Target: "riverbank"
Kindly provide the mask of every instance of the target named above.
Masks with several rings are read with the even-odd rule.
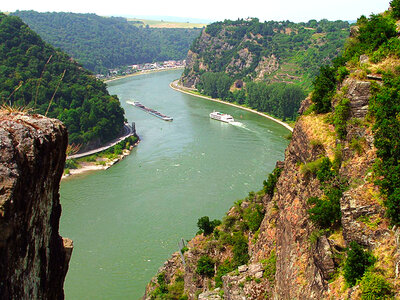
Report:
[[[178,84],[179,80],[174,81],[169,84],[171,88],[177,91],[205,99],[212,101],[217,102],[235,107],[244,110],[254,113],[269,119],[281,125],[290,131],[293,132],[293,127],[292,127],[287,123],[273,117],[265,113],[257,111],[257,110],[249,108],[233,103],[217,99],[212,98],[208,96],[200,95],[194,92],[195,91],[184,87],[183,86]]]
[[[130,77],[148,74],[166,71],[176,70],[180,69],[184,69],[184,66],[178,66],[180,67],[167,68],[159,69],[145,70],[141,71],[131,74],[119,76],[112,77],[111,79],[104,80],[105,84],[106,83],[122,79]]]
[[[78,175],[89,173],[95,171],[104,170],[108,169],[122,160],[129,155],[134,148],[138,145],[140,141],[140,137],[137,137],[137,141],[127,149],[122,150],[122,153],[115,158],[110,159],[101,156],[97,157],[92,160],[79,160],[77,163],[77,168],[65,169],[64,173],[61,179],[64,180],[68,178],[75,177]]]

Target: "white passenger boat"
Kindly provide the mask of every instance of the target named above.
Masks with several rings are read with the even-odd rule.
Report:
[[[234,122],[234,120],[232,116],[228,114],[226,114],[219,112],[213,111],[215,112],[210,113],[210,118],[224,122],[229,123]]]

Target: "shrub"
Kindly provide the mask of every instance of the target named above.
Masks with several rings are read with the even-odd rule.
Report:
[[[218,266],[217,271],[215,278],[215,287],[222,287],[223,283],[222,280],[222,276],[223,276],[234,270],[235,268],[234,264],[230,261],[229,260],[225,260],[222,264]]]
[[[326,229],[331,227],[341,219],[340,203],[337,198],[333,199],[321,199],[317,197],[312,197],[307,200],[308,204],[315,205],[308,210],[310,220],[316,225],[321,228]]]
[[[204,256],[201,256],[197,263],[197,267],[196,272],[197,273],[202,276],[213,277],[214,275],[214,264],[215,266],[213,259],[207,255],[202,255]]]
[[[267,181],[264,180],[263,184],[265,193],[269,195],[272,199],[272,197],[274,193],[276,184],[279,178],[282,171],[283,170],[278,167],[276,167],[273,171],[273,172],[269,174]]]
[[[247,208],[244,211],[243,218],[246,225],[248,229],[252,232],[256,232],[259,228],[263,219],[264,215],[263,211],[262,210],[262,206],[258,204],[254,204],[256,205],[251,205]]]
[[[392,0],[390,3],[390,5],[392,9],[392,16],[396,19],[400,19],[400,0]]]
[[[392,285],[386,281],[384,277],[375,273],[370,272],[366,272],[362,278],[360,282],[361,298],[363,300],[378,300],[393,299]]]
[[[375,263],[376,259],[369,251],[364,251],[360,245],[353,241],[350,244],[350,248],[347,252],[347,258],[343,268],[344,274],[343,274],[346,282],[350,287],[354,286],[357,282],[357,280],[360,280],[369,267],[370,267]]]
[[[346,129],[347,123],[347,119],[349,118],[350,112],[350,100],[346,98],[344,98],[336,105],[335,110],[333,122],[335,126],[335,129],[339,139],[343,139],[346,137],[347,133]]]
[[[212,233],[215,227],[221,224],[221,221],[219,220],[214,220],[210,222],[209,218],[208,216],[204,216],[200,218],[199,217],[197,224],[198,227],[200,231],[198,232],[203,233],[205,234],[203,235],[208,235]]]
[[[334,94],[336,86],[336,81],[335,68],[328,66],[324,66],[320,68],[320,73],[315,79],[313,83],[314,87],[311,97],[312,102],[315,104],[314,108],[317,113],[328,113],[331,109],[331,100]]]
[[[246,237],[244,236],[242,232],[235,232],[233,235],[233,252],[234,256],[233,257],[233,261],[236,266],[244,265],[245,264],[249,261],[248,246],[248,241]]]
[[[276,268],[276,253],[275,249],[273,249],[270,254],[269,258],[261,262],[263,266],[264,270],[263,276],[269,280],[272,284],[275,280]]]
[[[324,182],[331,180],[335,175],[335,173],[333,170],[332,164],[329,158],[327,157],[323,157],[319,164],[319,168],[317,169],[316,174],[317,178],[319,179],[321,183]]]
[[[65,165],[64,168],[69,169],[76,169],[80,166],[79,165],[75,159],[69,159],[65,161]]]

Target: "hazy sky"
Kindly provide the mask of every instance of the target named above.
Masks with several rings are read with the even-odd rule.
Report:
[[[348,20],[356,20],[359,16],[382,12],[388,8],[390,0],[243,0],[239,1],[235,0],[199,0],[195,1],[181,0],[115,0],[111,1],[77,0],[62,1],[52,0],[4,0],[0,6],[0,11],[12,12],[16,10],[34,10],[42,12],[51,11],[56,11],[88,13],[95,13],[99,15],[108,16],[112,15],[117,16],[144,16],[170,16],[216,20],[233,19],[251,17],[256,17],[262,20],[276,20],[307,21],[311,19]]]

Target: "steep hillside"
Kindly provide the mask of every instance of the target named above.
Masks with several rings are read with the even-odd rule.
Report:
[[[226,21],[211,24],[204,29],[200,37],[196,39],[188,53],[186,67],[180,81],[184,87],[195,88],[202,93],[212,97],[247,105],[258,110],[282,119],[295,120],[301,102],[305,97],[305,92],[309,91],[313,80],[321,65],[328,63],[338,55],[343,47],[344,41],[349,32],[349,26],[347,22],[339,21],[331,22],[324,20],[319,22],[312,20],[307,23],[277,22],[272,21],[261,23],[256,19],[248,20]]]
[[[18,16],[42,37],[46,41],[52,45],[65,51],[85,67],[92,71],[100,73],[112,68],[128,65],[158,61],[184,59],[190,46],[195,38],[199,35],[201,29],[186,28],[141,28],[131,25],[125,18],[109,17],[101,17],[94,14],[56,13],[40,13],[33,11],[18,11],[12,14]]]
[[[110,96],[106,89],[106,85],[94,77],[89,71],[85,70],[64,53],[45,43],[42,39],[17,17],[0,14],[0,104],[6,103],[11,106],[28,107],[32,108],[39,113],[53,118],[57,118],[64,122],[69,132],[69,142],[85,144],[103,142],[114,138],[121,133],[124,122],[124,112],[116,96]]]
[[[207,229],[190,241],[182,251],[182,257],[177,253],[161,267],[157,275],[147,287],[144,299],[268,299],[397,299],[400,295],[400,282],[398,270],[400,263],[399,227],[400,221],[399,172],[400,94],[400,44],[397,26],[400,15],[400,1],[394,0],[392,10],[381,15],[373,15],[369,18],[361,17],[353,28],[344,53],[332,66],[322,68],[316,80],[313,92],[302,104],[290,144],[286,150],[284,162],[278,163],[275,170],[264,183],[264,189],[235,204],[221,223],[217,221],[198,223],[200,229]]]
[[[319,22],[312,20],[307,23],[277,22],[272,21],[262,23],[257,19],[217,22],[209,25],[202,32],[201,36],[195,40],[188,54],[187,61],[187,67],[181,79],[185,87],[194,87],[200,80],[201,75],[205,72],[224,72],[234,79],[273,82],[297,83],[307,89],[311,84],[312,79],[317,73],[320,66],[328,63],[339,54],[349,31],[349,23],[341,21],[332,22],[325,20]]]

